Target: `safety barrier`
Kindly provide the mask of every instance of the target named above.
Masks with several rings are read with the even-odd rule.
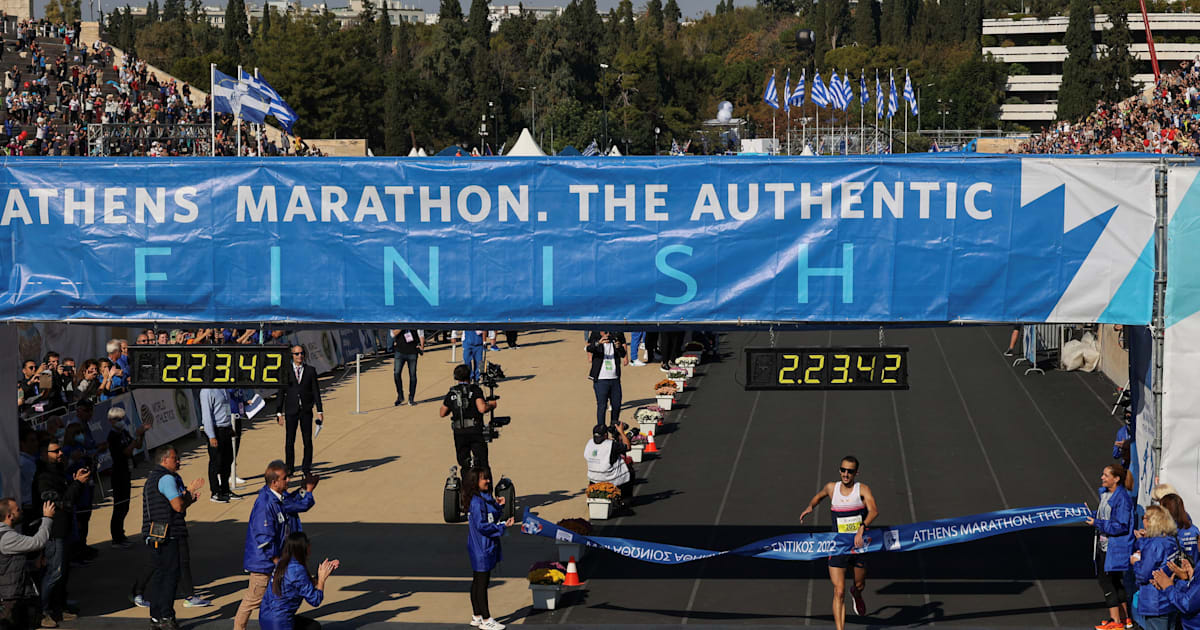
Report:
[[[1023,356],[1013,361],[1014,368],[1023,361],[1029,363],[1030,367],[1024,371],[1026,375],[1036,372],[1040,374],[1045,372],[1038,366],[1041,362],[1053,359],[1061,362],[1061,349],[1067,333],[1067,326],[1060,324],[1038,324],[1023,326],[1022,334]]]

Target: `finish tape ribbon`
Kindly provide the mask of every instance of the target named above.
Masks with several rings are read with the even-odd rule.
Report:
[[[560,527],[528,512],[520,526],[523,533],[610,551],[628,558],[659,564],[674,565],[722,555],[733,555],[780,560],[801,561],[821,560],[831,556],[885,551],[896,552],[912,551],[973,541],[1007,533],[1066,524],[1083,523],[1094,513],[1084,504],[1058,504],[1034,507],[1019,508],[868,530],[861,548],[854,548],[855,534],[823,533],[788,534],[761,540],[727,551],[715,551],[613,537],[585,536]]]

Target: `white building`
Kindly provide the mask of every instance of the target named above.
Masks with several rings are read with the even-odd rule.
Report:
[[[499,29],[500,22],[511,17],[521,16],[522,8],[520,4],[507,5],[495,5],[489,4],[489,17],[492,32],[497,32]],[[527,6],[522,9],[527,13],[531,14],[537,19],[561,16],[565,7],[529,7]]]
[[[1036,126],[1056,119],[1057,97],[1062,78],[1063,63],[1067,56],[1066,46],[1062,44],[1069,20],[1066,16],[1056,16],[1045,20],[1033,18],[983,20],[982,33],[986,44],[982,53],[993,55],[998,61],[1010,64],[1006,88],[1006,99],[1020,98],[1024,103],[1002,105],[1000,119]],[[1200,43],[1182,43],[1189,39],[1200,42],[1200,14],[1178,13],[1153,13],[1148,15],[1155,42],[1155,47],[1161,71],[1168,71],[1182,61],[1200,57]],[[1132,38],[1131,53],[1136,59],[1134,84],[1152,84],[1153,76],[1143,20],[1140,14],[1128,14],[1127,19]],[[1093,28],[1097,33],[1109,27],[1108,16],[1102,14],[1095,17]],[[1097,46],[1097,52],[1103,52],[1103,46]]]

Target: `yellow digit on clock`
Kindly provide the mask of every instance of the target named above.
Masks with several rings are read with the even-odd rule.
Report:
[[[812,373],[823,371],[825,360],[825,356],[820,354],[810,354],[806,356],[811,360],[815,360],[817,361],[816,365],[811,366],[805,370],[804,381],[807,384],[820,384],[820,380],[819,377],[814,377]]]
[[[888,384],[895,384],[899,381],[894,377],[901,367],[902,357],[900,354],[885,354],[885,359],[893,364],[883,366],[881,383]],[[893,375],[889,377],[889,371]]]
[[[177,383],[181,380],[177,377],[172,377],[167,374],[173,371],[177,372],[182,364],[182,355],[177,353],[169,353],[165,355],[167,359],[171,364],[163,368],[162,373],[162,382],[167,383]]]
[[[195,374],[196,370],[203,370],[207,365],[207,355],[200,353],[192,353],[188,356],[192,359],[198,358],[200,361],[198,365],[190,365],[187,371],[187,382],[203,382],[203,375],[198,376]]]
[[[256,382],[258,357],[258,353],[239,354],[238,361],[239,370],[248,370],[250,373],[250,377],[249,381]],[[250,358],[250,365],[246,365],[246,359]]]
[[[267,355],[267,365],[263,367],[262,378],[262,382],[267,383],[279,383],[278,373],[281,366],[283,357],[278,353],[272,353]]]
[[[232,355],[228,353],[218,353],[214,355],[215,362],[214,371],[220,374],[214,374],[214,383],[229,383],[234,380],[231,375],[232,359]]]
[[[831,369],[835,373],[841,372],[841,376],[837,376],[831,380],[831,384],[844,384],[849,382],[849,374],[850,356],[847,354],[833,354],[835,362],[840,360],[841,366],[836,365]]]
[[[781,384],[795,384],[795,378],[785,378],[785,373],[792,372],[794,373],[799,364],[799,356],[792,354],[784,354],[783,359],[790,361],[790,366],[780,370],[778,377],[778,382]]]

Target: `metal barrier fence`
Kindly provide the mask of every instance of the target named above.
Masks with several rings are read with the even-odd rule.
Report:
[[[1013,363],[1014,368],[1023,361],[1029,363],[1030,367],[1026,369],[1025,374],[1035,373],[1044,373],[1044,370],[1038,367],[1040,363],[1051,360],[1057,361],[1056,367],[1061,367],[1061,350],[1069,330],[1068,326],[1061,324],[1037,324],[1035,325],[1024,325],[1022,329],[1023,356],[1016,359]]]

